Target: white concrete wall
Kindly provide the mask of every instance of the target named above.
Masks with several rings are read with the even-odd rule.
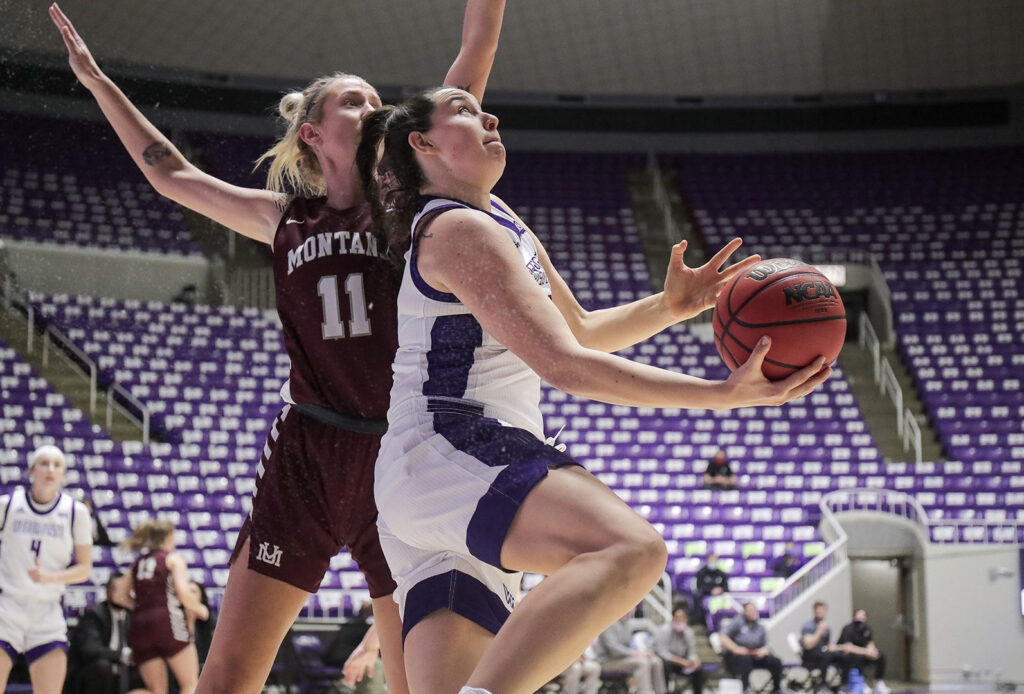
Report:
[[[982,681],[1024,682],[1024,620],[1020,608],[1019,548],[1015,546],[985,545],[977,546],[951,545],[929,545],[925,561],[925,599],[927,618],[923,635],[927,643],[930,683],[962,681],[965,667]],[[994,569],[1006,569],[1010,575],[992,579],[989,572]]]
[[[70,247],[14,241],[4,241],[8,254],[8,266],[16,275],[23,288],[49,294],[62,293],[167,302],[175,296],[184,285],[195,284],[200,302],[207,294],[210,278],[210,265],[204,256],[178,256],[126,251],[114,251],[84,247]]]

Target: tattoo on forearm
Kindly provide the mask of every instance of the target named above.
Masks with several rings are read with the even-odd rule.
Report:
[[[165,142],[155,142],[147,147],[142,154],[143,159],[147,165],[154,166],[163,159],[171,156],[171,151]]]

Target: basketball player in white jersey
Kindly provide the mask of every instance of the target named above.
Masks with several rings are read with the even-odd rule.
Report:
[[[19,487],[0,498],[0,692],[5,686],[15,659],[23,654],[28,662],[33,691],[37,694],[58,694],[62,689],[66,673],[67,629],[61,601],[66,585],[86,581],[92,570],[92,534],[91,519],[86,506],[61,491],[66,471],[66,461],[63,452],[54,445],[43,445],[28,457],[30,487]]]
[[[822,356],[784,381],[769,382],[760,370],[770,342],[763,338],[748,360],[725,381],[710,381],[629,361],[613,354],[713,305],[723,285],[749,265],[720,270],[740,241],[731,242],[704,267],[692,270],[682,264],[683,246],[675,247],[665,291],[623,306],[590,312],[583,310],[556,272],[538,238],[490,192],[504,170],[505,154],[494,116],[484,113],[471,93],[443,87],[367,115],[357,161],[372,205],[380,141],[385,168],[396,184],[384,207],[374,208],[386,231],[412,230],[398,302],[399,341],[388,421],[375,469],[380,541],[396,581],[405,639],[405,663],[411,691],[516,694],[534,692],[565,669],[600,632],[643,598],[665,570],[667,555],[661,534],[565,453],[545,443],[539,400],[541,379],[566,392],[614,404],[651,407],[712,409],[781,404],[809,393],[831,373]],[[548,575],[514,611],[521,571]]]

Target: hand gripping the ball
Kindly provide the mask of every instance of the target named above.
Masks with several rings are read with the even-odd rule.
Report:
[[[777,406],[808,395],[829,378],[832,372],[831,366],[825,365],[826,358],[822,354],[806,366],[796,371],[782,380],[770,381],[764,376],[762,369],[764,360],[771,347],[771,339],[766,336],[759,340],[749,358],[732,373],[727,382],[733,403],[730,407],[757,406]]]

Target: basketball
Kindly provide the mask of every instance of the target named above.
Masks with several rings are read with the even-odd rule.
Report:
[[[763,365],[763,372],[769,380],[778,380],[786,377],[824,353],[827,365],[834,363],[844,343],[846,331],[846,312],[841,297],[831,281],[815,268],[800,261],[786,258],[764,260],[733,280],[719,295],[713,314],[714,341],[719,353],[731,371],[746,361],[757,342],[764,334],[772,338],[772,344]]]

